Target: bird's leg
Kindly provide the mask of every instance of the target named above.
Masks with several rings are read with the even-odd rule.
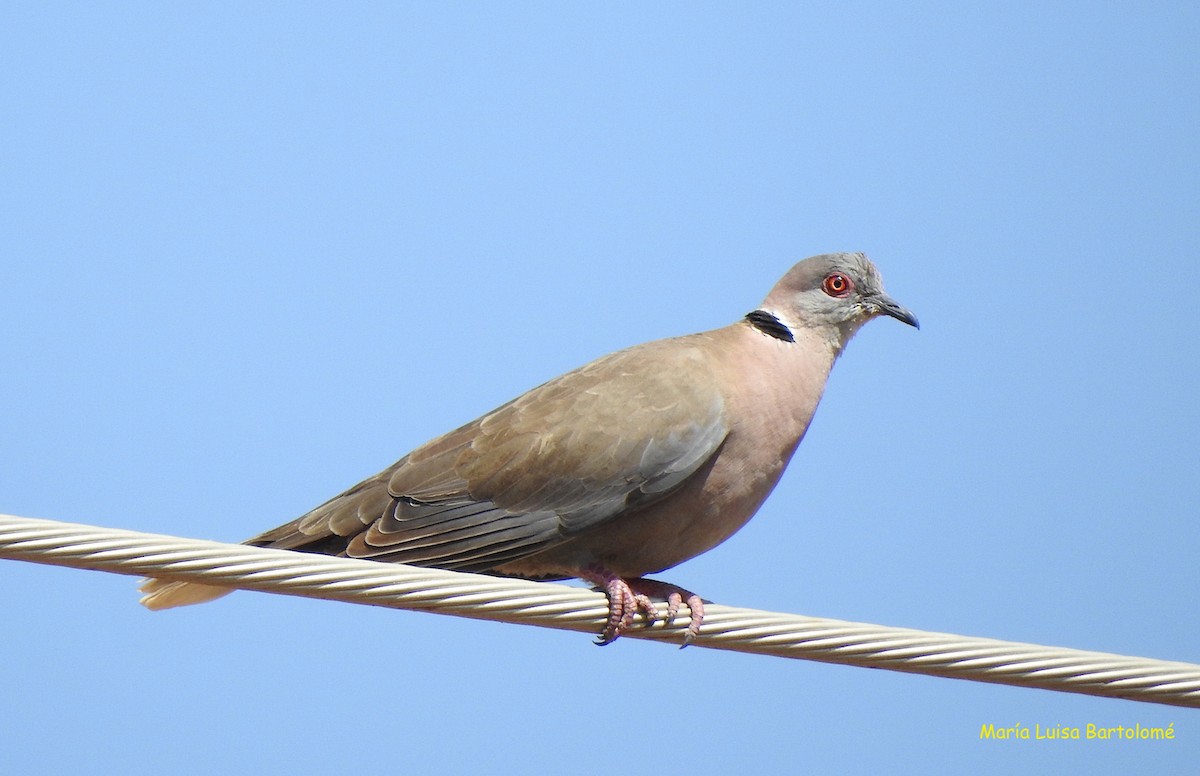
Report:
[[[687,647],[699,633],[705,612],[703,601],[697,594],[674,585],[656,580],[640,578],[629,581],[630,588],[644,596],[654,596],[666,599],[668,605],[664,624],[669,626],[673,623],[681,605],[686,601],[690,614],[690,621],[684,636],[682,647]]]
[[[682,603],[686,600],[691,616],[688,628],[685,632],[683,646],[689,644],[698,634],[704,614],[704,604],[697,594],[667,583],[643,578],[625,579],[600,566],[593,565],[582,570],[578,576],[604,591],[609,599],[609,617],[603,630],[595,642],[599,645],[606,645],[616,640],[631,626],[638,610],[642,611],[650,625],[659,620],[659,611],[650,596],[665,598],[667,602],[665,624],[670,625],[674,620]]]
[[[614,641],[631,626],[637,610],[641,607],[652,622],[657,618],[657,609],[644,594],[639,599],[624,579],[602,567],[593,565],[581,570],[579,577],[604,591],[609,601],[609,615],[604,628],[598,637],[596,643],[603,646]]]

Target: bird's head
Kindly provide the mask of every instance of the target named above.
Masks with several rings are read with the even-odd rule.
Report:
[[[821,330],[840,351],[862,324],[875,317],[888,316],[919,328],[919,322],[914,314],[891,298],[884,290],[879,272],[863,253],[832,253],[812,257],[799,262],[776,284],[759,309],[772,316],[791,331],[807,328]]]

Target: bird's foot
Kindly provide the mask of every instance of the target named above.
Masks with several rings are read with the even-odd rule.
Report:
[[[702,599],[696,594],[665,582],[642,578],[625,579],[601,567],[589,567],[580,574],[581,578],[595,585],[606,593],[609,600],[609,617],[596,643],[602,646],[613,642],[630,628],[638,611],[643,613],[649,626],[662,619],[667,626],[673,623],[681,606],[686,602],[690,613],[690,622],[685,632],[682,646],[687,646],[698,635],[704,615],[704,605]],[[665,617],[660,618],[659,609],[650,596],[665,599],[667,605]]]

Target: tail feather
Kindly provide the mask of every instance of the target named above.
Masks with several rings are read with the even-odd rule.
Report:
[[[139,600],[141,604],[151,610],[161,610],[176,607],[207,602],[233,592],[232,588],[197,583],[147,578],[138,589],[145,595]]]

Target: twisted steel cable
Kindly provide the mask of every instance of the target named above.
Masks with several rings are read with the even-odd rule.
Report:
[[[607,601],[603,593],[562,585],[182,538],[0,514],[0,558],[241,588],[599,634],[608,615]],[[709,604],[701,633],[692,643],[704,647],[1180,706],[1200,708],[1200,665],[747,609]],[[624,637],[682,643],[689,615],[685,606],[673,623],[658,622],[646,628],[643,617]]]

